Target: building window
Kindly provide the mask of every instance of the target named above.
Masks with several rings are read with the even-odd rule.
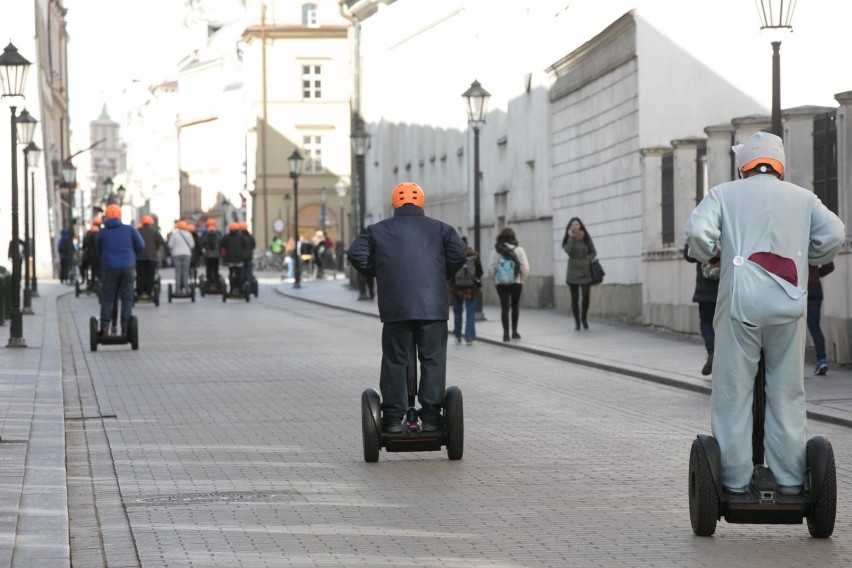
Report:
[[[303,26],[311,28],[319,27],[318,16],[318,10],[316,4],[309,3],[302,6],[302,20]]]
[[[695,197],[696,205],[702,201],[706,194],[709,181],[707,149],[706,143],[702,143],[697,146],[696,163],[696,184],[695,182],[696,193]]]
[[[661,169],[662,181],[661,187],[662,231],[661,236],[663,245],[670,245],[674,243],[675,234],[674,211],[674,156],[672,152],[668,152],[662,156],[662,165]]]
[[[321,65],[302,65],[303,99],[320,99],[322,82],[321,75]]]
[[[307,173],[322,173],[323,169],[322,162],[322,136],[303,136],[304,162],[303,172]]]
[[[836,110],[826,113],[816,115],[813,122],[813,182],[814,192],[828,209],[837,214],[839,208],[838,187],[837,144]]]

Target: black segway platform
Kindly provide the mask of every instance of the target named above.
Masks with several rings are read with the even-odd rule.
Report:
[[[138,321],[136,316],[131,316],[127,331],[124,335],[115,333],[101,334],[99,330],[99,319],[93,316],[89,319],[90,343],[90,350],[93,352],[97,351],[98,345],[118,345],[131,344],[132,350],[138,350],[139,343],[138,340]]]
[[[167,294],[168,302],[171,303],[173,299],[190,299],[193,304],[195,301],[195,286],[191,284],[190,285],[187,292],[181,293],[173,289],[172,283],[167,284]]]
[[[364,390],[361,397],[362,415],[362,431],[364,458],[366,462],[377,462],[382,448],[389,452],[438,451],[445,446],[449,460],[460,460],[463,455],[464,429],[463,416],[463,399],[461,390],[456,386],[450,386],[445,391],[443,410],[443,426],[441,430],[433,432],[423,432],[415,405],[417,390],[417,364],[416,347],[412,346],[411,360],[407,369],[409,407],[403,420],[401,433],[389,433],[382,430],[381,399],[377,390],[371,387]]]
[[[90,285],[84,286],[86,287],[81,286],[81,282],[79,280],[75,280],[74,287],[75,285],[75,297],[79,297],[81,293],[88,295],[94,294],[99,295],[100,293],[100,284],[98,280],[90,281]]]
[[[153,304],[158,308],[160,304],[161,283],[158,277],[153,284],[151,295],[141,295],[135,292],[134,293],[134,304]]]
[[[205,275],[201,275],[199,278],[198,288],[202,298],[209,294],[210,296],[222,294],[225,287],[225,282],[223,277],[219,274],[217,279],[208,281]]]
[[[827,538],[832,535],[835,523],[837,494],[835,461],[832,447],[826,436],[814,435],[806,443],[806,478],[803,491],[796,495],[785,495],[778,490],[773,474],[764,464],[763,430],[765,413],[765,370],[762,357],[755,380],[753,454],[754,470],[751,482],[744,494],[724,492],[721,482],[721,454],[717,441],[710,434],[699,434],[692,444],[689,466],[689,505],[691,525],[694,533],[699,536],[710,536],[714,534],[717,522],[723,517],[730,523],[765,524],[802,524],[806,518],[809,532],[814,538]]]
[[[252,294],[251,284],[248,282],[243,282],[238,286],[231,286],[229,289],[223,282],[222,300],[224,304],[229,299],[244,299],[246,303],[250,302],[251,292]]]

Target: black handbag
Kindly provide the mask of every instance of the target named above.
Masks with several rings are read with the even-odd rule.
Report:
[[[604,280],[605,272],[597,258],[590,263],[590,272],[593,285],[600,284]]]

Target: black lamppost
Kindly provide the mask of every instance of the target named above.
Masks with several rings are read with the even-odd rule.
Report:
[[[341,179],[336,182],[335,189],[339,199],[339,237],[340,247],[335,249],[340,253],[337,260],[338,270],[343,274],[345,263],[344,255],[346,248],[348,245],[345,239],[344,208],[344,200],[346,196],[348,187],[346,183]]]
[[[760,30],[768,30],[772,32],[773,39],[771,43],[773,51],[772,62],[772,101],[771,132],[783,139],[783,131],[781,115],[780,90],[780,57],[781,37],[788,31],[792,31],[792,19],[795,8],[797,2],[786,0],[755,0],[761,22]]]
[[[356,156],[356,168],[358,184],[358,226],[357,230],[359,235],[365,228],[366,192],[365,167],[365,156],[369,146],[370,135],[365,129],[362,121],[358,118],[355,129],[351,134],[351,138],[353,150]],[[359,287],[359,296],[358,300],[368,300],[369,298],[367,291],[367,281],[365,277],[359,273],[358,277]]]
[[[485,124],[485,118],[490,95],[477,80],[474,80],[469,88],[462,95],[466,105],[468,118],[468,124],[472,127],[474,134],[474,247],[478,254],[482,254],[481,244],[480,201],[480,167],[479,134],[480,127]],[[484,317],[482,310],[482,298],[481,292],[476,295],[476,319],[482,321]]]
[[[11,152],[11,159],[12,195],[11,199],[12,231],[11,239],[12,245],[12,304],[10,310],[10,334],[7,347],[18,348],[27,348],[26,341],[23,337],[23,319],[20,305],[21,295],[21,259],[19,243],[18,218],[18,201],[17,152],[18,134],[16,115],[17,105],[10,104]],[[13,44],[9,43],[0,57],[0,88],[3,97],[23,97],[24,85],[30,62],[21,56]]]
[[[73,235],[73,218],[74,196],[74,189],[76,186],[76,174],[77,170],[69,158],[64,161],[61,166],[60,171],[64,187],[68,190],[68,201],[67,205],[68,209],[68,216],[66,222],[66,227]]]
[[[31,169],[29,173],[30,177],[29,192],[30,190],[30,228],[31,232],[29,252],[32,264],[31,297],[39,297],[37,286],[36,255],[36,226],[35,221],[36,217],[35,212],[35,172],[40,161],[42,151],[33,141],[29,144],[24,151],[28,157],[29,165]]]
[[[24,162],[24,257],[24,285],[22,314],[27,315],[33,315],[30,282],[30,266],[31,244],[30,240],[29,179],[27,175],[29,168],[29,152],[37,121],[24,108],[16,120],[19,142],[27,145],[23,148]]]
[[[294,267],[294,283],[293,288],[301,288],[300,279],[300,252],[298,228],[298,218],[299,214],[298,197],[298,179],[301,173],[303,162],[303,158],[298,151],[294,149],[293,153],[288,157],[290,177],[293,181],[294,193],[293,191],[294,203],[294,227],[293,232],[295,241],[295,245],[293,253]]]

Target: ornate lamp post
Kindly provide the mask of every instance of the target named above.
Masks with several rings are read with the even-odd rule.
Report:
[[[336,182],[335,189],[339,199],[339,240],[341,244],[338,250],[339,254],[337,263],[338,265],[338,271],[343,272],[345,264],[344,254],[347,246],[344,229],[344,200],[346,196],[348,187],[346,183],[341,179]]]
[[[29,186],[30,194],[30,226],[31,234],[29,251],[33,269],[31,283],[31,297],[39,297],[37,286],[36,255],[36,226],[35,221],[36,217],[35,212],[35,172],[39,164],[42,152],[40,148],[32,141],[25,149],[25,154],[28,158],[30,169],[30,182]]]
[[[365,228],[366,194],[365,165],[365,156],[369,146],[370,135],[365,129],[362,121],[358,118],[355,129],[351,134],[352,147],[356,157],[356,168],[358,184],[358,224],[357,231],[359,235]],[[368,300],[366,277],[358,273],[359,291],[359,296],[358,300]]]
[[[293,288],[301,288],[300,279],[300,252],[298,228],[298,218],[299,214],[298,197],[298,179],[302,170],[303,158],[298,151],[294,149],[293,153],[288,158],[290,177],[293,181],[294,193],[293,191],[294,211],[294,226],[293,233],[295,241],[295,245],[293,253],[294,267],[294,283]]]
[[[7,347],[14,348],[23,348],[27,347],[23,334],[23,320],[20,306],[21,292],[21,259],[19,243],[18,216],[17,141],[17,127],[16,113],[17,107],[14,103],[10,105],[12,199],[11,207],[12,221],[12,304],[10,310],[10,334]],[[0,57],[0,90],[3,98],[8,97],[14,102],[14,97],[23,97],[24,85],[30,62],[20,55],[12,43],[9,43]]]
[[[479,134],[480,127],[485,124],[485,118],[490,95],[477,80],[474,80],[469,88],[462,95],[466,105],[468,118],[468,124],[472,127],[474,134],[474,247],[478,254],[482,254],[481,244],[480,201],[480,167]],[[482,310],[482,298],[481,292],[476,295],[476,319],[482,321],[484,317]]]
[[[27,145],[23,148],[24,162],[24,257],[24,278],[23,305],[22,314],[27,315],[33,315],[30,282],[30,268],[31,244],[30,240],[29,179],[27,175],[29,168],[29,151],[37,122],[24,108],[16,120],[19,143]]]
[[[773,51],[772,64],[772,103],[771,130],[773,134],[783,138],[783,130],[781,116],[780,89],[780,56],[781,38],[787,32],[792,30],[792,19],[796,4],[796,1],[774,0],[755,0],[761,22],[760,30],[771,30],[773,39],[771,43]]]
[[[60,173],[63,181],[63,186],[68,189],[68,214],[66,222],[65,221],[67,229],[73,233],[72,227],[73,225],[73,215],[74,197],[73,192],[76,185],[76,168],[70,160],[71,159],[66,159],[63,163],[60,169]]]

